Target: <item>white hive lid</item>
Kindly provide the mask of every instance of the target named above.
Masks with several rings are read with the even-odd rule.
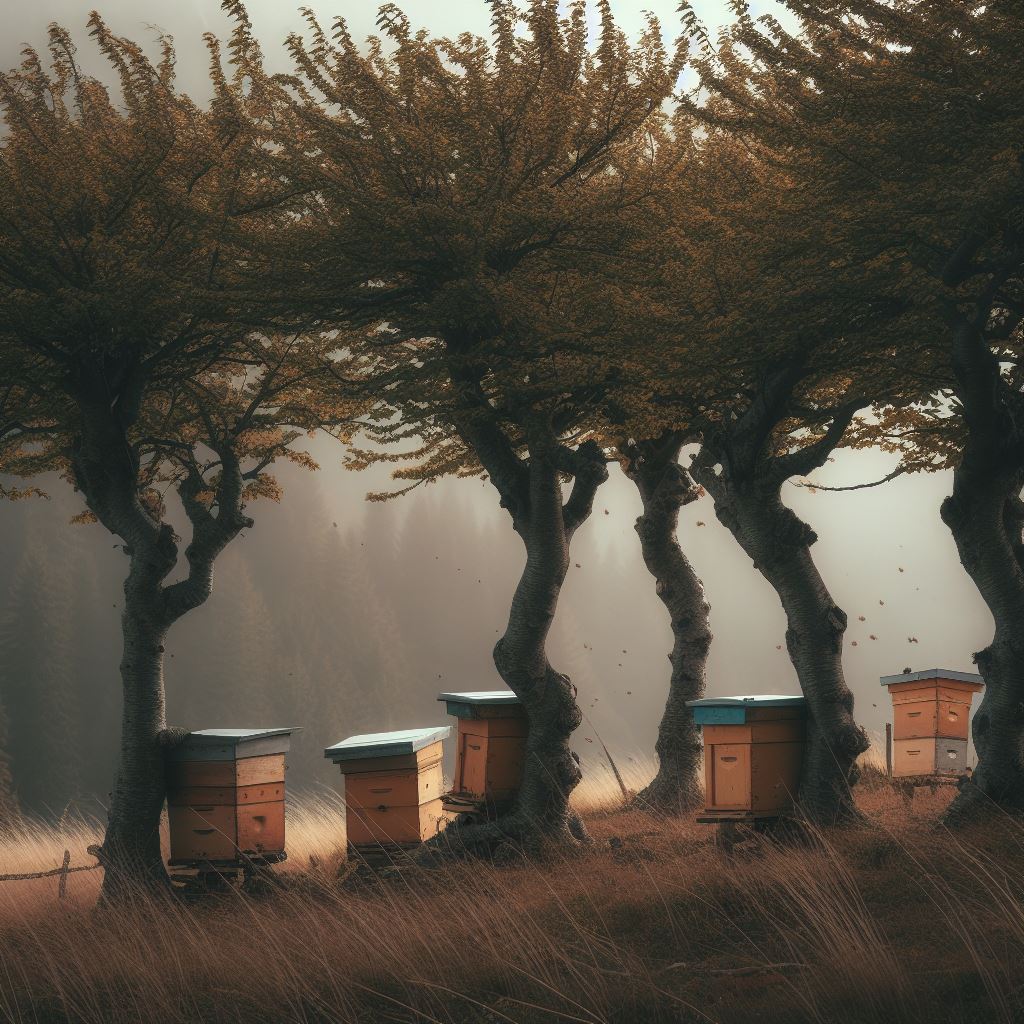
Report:
[[[444,740],[450,735],[450,726],[443,726],[387,732],[355,735],[325,749],[325,756],[335,762],[359,758],[396,756],[413,753],[433,743]]]

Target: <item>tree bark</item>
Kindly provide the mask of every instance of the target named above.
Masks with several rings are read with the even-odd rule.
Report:
[[[954,471],[953,494],[941,504],[941,517],[952,533],[961,561],[993,616],[995,630],[991,644],[973,656],[987,687],[971,727],[979,762],[970,785],[961,790],[947,811],[946,821],[956,825],[990,813],[997,807],[1017,813],[1024,812],[1024,541],[1024,505],[1021,501],[1024,472],[1019,399],[1006,384],[980,330],[964,319],[954,327],[953,363],[968,433],[959,464]]]
[[[818,539],[811,528],[783,503],[777,488],[735,489],[707,467],[697,477],[713,496],[717,518],[727,527],[776,592],[787,615],[786,647],[808,706],[808,730],[802,770],[799,803],[803,814],[813,823],[830,825],[860,819],[850,790],[856,779],[856,757],[869,746],[865,733],[853,720],[853,696],[845,682],[842,663],[842,644],[848,616],[833,600],[813,561],[809,547]]]
[[[509,839],[532,852],[549,843],[574,845],[589,840],[582,820],[569,806],[569,796],[581,779],[579,763],[568,742],[583,719],[570,678],[554,669],[547,658],[546,644],[569,563],[570,543],[575,532],[591,515],[595,493],[608,474],[603,452],[595,442],[587,442],[574,451],[562,445],[544,417],[533,416],[528,423],[529,456],[521,460],[502,431],[486,420],[464,421],[459,430],[478,455],[526,548],[526,564],[513,596],[507,628],[493,650],[494,663],[502,679],[521,700],[529,722],[522,782],[512,810],[495,822],[449,830],[440,841],[462,848],[489,847]],[[563,501],[561,477],[570,476],[574,480],[569,499]]]
[[[656,743],[659,766],[654,780],[637,795],[637,804],[665,813],[683,814],[703,805],[701,778],[702,747],[700,733],[687,702],[704,696],[706,661],[713,637],[702,583],[677,540],[679,510],[700,495],[699,488],[678,461],[684,438],[673,434],[656,441],[639,442],[622,451],[625,473],[636,484],[644,509],[635,526],[645,564],[656,582],[656,591],[669,614],[673,637],[670,685]]]
[[[832,410],[819,410],[831,420],[823,435],[813,443],[792,451],[777,451],[774,434],[788,416],[795,390],[807,370],[798,354],[793,361],[763,376],[747,409],[711,427],[694,464],[694,475],[713,497],[716,514],[775,590],[787,616],[786,646],[808,706],[807,732],[799,796],[800,811],[812,824],[827,825],[860,820],[851,791],[857,776],[856,757],[869,747],[866,735],[853,719],[853,696],[845,682],[842,663],[842,643],[848,616],[835,603],[818,571],[809,548],[818,540],[813,530],[782,502],[781,487],[788,478],[805,475],[820,467],[841,440],[857,411],[868,403],[863,398],[848,396]]]
[[[125,586],[125,608],[122,617],[123,655],[120,667],[123,699],[120,755],[100,860],[104,866],[104,894],[105,898],[142,883],[147,888],[159,887],[167,882],[161,853],[159,827],[165,796],[163,753],[158,739],[166,728],[163,653],[168,624],[163,611],[159,581],[154,582],[153,570],[135,555]]]
[[[163,667],[165,638],[172,624],[188,611],[202,604],[212,591],[213,562],[227,543],[252,521],[242,515],[242,476],[229,443],[220,448],[221,476],[216,488],[218,511],[215,516],[197,497],[206,485],[195,472],[186,476],[177,489],[194,531],[186,555],[189,565],[188,577],[168,586],[164,582],[178,562],[178,544],[172,528],[144,506],[140,494],[140,468],[118,406],[84,387],[78,403],[82,412],[81,427],[70,457],[77,486],[97,519],[113,534],[121,538],[130,563],[124,587],[125,604],[122,616],[123,657],[120,665],[123,699],[120,758],[103,843],[95,852],[104,868],[103,899],[121,898],[138,889],[160,890],[169,884],[160,849],[159,826],[166,791],[161,736],[166,728]]]

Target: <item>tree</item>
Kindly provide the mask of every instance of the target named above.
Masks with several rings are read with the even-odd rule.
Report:
[[[120,762],[100,857],[105,868],[104,894],[113,895],[136,883],[164,883],[158,828],[164,796],[162,737],[166,735],[163,659],[165,638],[173,623],[208,599],[216,556],[252,521],[244,511],[254,497],[278,495],[267,468],[281,455],[311,465],[311,459],[290,449],[302,430],[319,424],[313,384],[323,349],[278,333],[279,321],[258,288],[264,265],[260,244],[275,210],[281,187],[264,169],[262,151],[238,113],[241,78],[229,81],[221,74],[213,42],[214,102],[205,110],[174,90],[174,53],[166,39],[156,66],[132,42],[114,37],[95,13],[89,21],[92,36],[120,81],[119,99],[80,70],[67,32],[50,27],[51,71],[31,49],[20,69],[0,76],[5,131],[0,146],[0,360],[5,382],[0,469],[25,479],[54,467],[76,486],[92,516],[121,541],[129,565],[124,587],[122,682],[123,702]],[[175,493],[192,528],[184,579],[165,582],[179,564],[179,540],[165,513],[163,494]]]
[[[769,18],[756,25],[744,8],[732,34],[732,69],[706,73],[706,81],[721,99],[716,111],[722,129],[770,148],[777,163],[821,206],[830,210],[848,260],[891,266],[898,293],[927,312],[917,340],[931,355],[925,364],[906,359],[903,345],[888,370],[905,381],[905,402],[870,396],[888,409],[875,436],[887,441],[902,433],[906,470],[943,464],[953,448],[954,491],[941,508],[964,565],[994,617],[993,643],[974,656],[987,687],[973,726],[980,768],[950,810],[954,820],[993,805],[1024,811],[1024,719],[1019,710],[1024,700],[1024,557],[1022,548],[1024,463],[1020,368],[1024,306],[1024,165],[1024,58],[1019,44],[1024,28],[1024,10],[1011,0],[976,5],[947,0],[851,0],[820,5],[787,3],[802,29],[797,38]]]
[[[853,262],[830,220],[832,212],[782,169],[767,144],[734,137],[722,127],[721,99],[701,105],[682,99],[671,144],[683,154],[666,153],[659,198],[662,208],[638,246],[654,271],[649,308],[633,328],[647,335],[625,372],[618,395],[626,455],[657,453],[645,486],[651,494],[663,476],[676,504],[688,488],[672,455],[687,438],[700,438],[700,449],[690,470],[696,482],[711,494],[717,515],[776,591],[788,617],[787,648],[809,706],[809,734],[801,785],[801,808],[812,821],[827,823],[857,817],[850,791],[857,756],[868,744],[853,718],[853,697],[843,678],[841,654],[846,617],[831,596],[810,554],[816,535],[782,500],[782,486],[821,467],[839,443],[853,443],[853,419],[877,397],[903,395],[899,378],[881,371],[891,350],[905,341],[907,366],[921,361],[920,344],[909,343],[924,314],[895,288],[899,277],[888,262]],[[686,693],[695,697],[707,652],[707,622],[694,578],[673,548],[674,523],[663,515],[639,524],[666,558],[671,556],[682,605],[677,620],[697,641],[684,653]],[[662,741],[693,752],[692,723],[670,703]],[[705,76],[720,65],[705,58]],[[721,66],[730,67],[731,53],[721,54]]]
[[[590,516],[596,491],[607,476],[606,455],[591,433],[600,418],[602,389],[610,379],[635,276],[617,253],[645,212],[652,145],[663,121],[660,109],[681,70],[682,56],[666,54],[653,18],[640,44],[631,48],[602,0],[596,51],[589,51],[585,3],[575,0],[562,20],[555,0],[533,0],[524,12],[504,0],[492,0],[493,39],[434,40],[411,32],[406,17],[391,3],[380,9],[386,44],[377,39],[363,56],[339,18],[329,35],[310,17],[310,41],[289,40],[297,74],[272,81],[261,75],[259,52],[250,35],[233,52],[251,78],[276,106],[271,132],[290,181],[308,188],[306,209],[294,219],[295,242],[281,235],[282,281],[295,301],[349,328],[349,343],[375,353],[389,410],[371,434],[379,442],[418,440],[414,465],[396,473],[412,487],[445,475],[486,475],[524,545],[526,561],[494,659],[498,672],[525,704],[530,724],[524,781],[513,813],[491,826],[460,834],[465,844],[501,839],[579,841],[586,833],[568,807],[568,795],[581,776],[567,740],[580,721],[573,685],[547,661],[546,644],[575,533]],[[229,3],[245,36],[249,29],[240,5]]]
[[[705,689],[705,665],[713,638],[709,621],[710,607],[705,600],[703,586],[677,538],[679,510],[699,497],[702,491],[678,461],[686,436],[680,431],[667,430],[659,437],[624,444],[619,454],[624,473],[636,484],[644,510],[635,523],[644,562],[656,582],[656,592],[669,614],[673,637],[670,684],[665,709],[660,721],[656,746],[659,768],[652,782],[637,796],[640,803],[662,811],[681,813],[700,807],[703,795],[700,783],[703,748],[699,731],[687,702],[702,697]]]

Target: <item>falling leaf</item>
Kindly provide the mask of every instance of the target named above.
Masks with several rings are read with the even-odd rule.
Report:
[[[704,521],[697,521],[696,525],[699,527],[702,527],[706,525]]]
[[[576,568],[581,568],[581,567],[580,563],[576,562],[574,564]]]
[[[626,695],[631,695],[632,691],[626,691]]]
[[[902,567],[898,567],[898,571],[901,573],[905,572],[904,571],[904,568]]]
[[[879,605],[883,607],[885,603],[884,600],[879,599]]]
[[[776,645],[776,650],[780,650],[782,649],[782,645],[780,644],[781,645]]]
[[[855,640],[853,641],[852,642],[852,646],[857,646],[858,644],[859,643]]]
[[[877,640],[877,636],[874,635],[874,634],[870,634],[872,635],[869,635],[869,639],[873,640]]]
[[[861,615],[862,616],[858,616],[859,621],[864,622],[862,621],[866,621],[865,616]]]

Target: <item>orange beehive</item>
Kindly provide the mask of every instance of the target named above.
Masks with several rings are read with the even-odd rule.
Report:
[[[893,777],[903,777],[962,772],[967,765],[970,713],[973,694],[984,688],[981,675],[933,668],[926,671],[881,677],[881,685],[888,687],[893,703]]]
[[[518,697],[510,690],[442,693],[438,699],[445,702],[448,713],[458,718],[455,777],[451,796],[458,798],[499,803],[513,798],[519,789],[523,771],[528,730],[527,714]]]
[[[232,865],[285,859],[285,754],[289,748],[292,729],[201,730],[190,734],[167,754],[166,773],[171,864],[193,866],[201,864]]]
[[[345,778],[346,796],[346,821],[348,841],[352,846],[409,845],[421,842],[438,832],[446,817],[440,803],[444,788],[441,762],[443,750],[442,742],[450,733],[450,727],[429,728],[353,736],[325,750],[325,756],[338,764]]]
[[[798,790],[805,734],[805,700],[801,697],[762,695],[703,699],[687,702],[703,732],[705,759],[705,794],[706,814],[724,817],[748,818],[775,817],[788,811]]]

